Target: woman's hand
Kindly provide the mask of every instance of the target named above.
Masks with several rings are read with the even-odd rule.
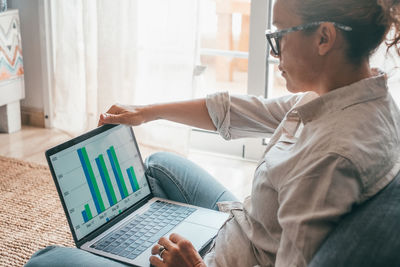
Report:
[[[115,104],[105,113],[101,114],[99,119],[98,126],[106,124],[124,124],[133,126],[137,126],[147,121],[144,116],[145,106],[127,106],[123,105]]]
[[[158,267],[206,267],[201,257],[194,247],[190,241],[184,238],[177,234],[174,233],[170,235],[169,240],[163,236],[159,241],[152,249],[152,254],[157,256],[160,252],[160,248],[162,245],[165,249],[160,258],[156,256],[150,256],[150,262],[153,266]]]

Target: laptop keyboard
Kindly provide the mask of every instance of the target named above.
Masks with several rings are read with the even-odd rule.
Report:
[[[135,258],[148,248],[151,246],[172,229],[195,211],[197,209],[157,200],[157,201],[151,204],[149,209],[145,213],[136,216],[127,224],[121,228],[111,233],[90,246],[91,247],[103,251],[131,259]]]

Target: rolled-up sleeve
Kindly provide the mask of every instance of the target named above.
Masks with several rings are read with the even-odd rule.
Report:
[[[282,229],[282,234],[277,256],[276,266],[306,266],[328,233],[333,230],[340,218],[351,210],[352,206],[360,201],[362,190],[362,185],[359,172],[354,164],[349,160],[335,153],[329,153],[313,163],[296,177],[283,186],[279,192],[279,199],[280,207],[278,213],[278,219]]]
[[[300,98],[299,94],[292,95],[271,99],[247,95],[230,95],[227,91],[206,96],[206,103],[208,112],[217,130],[223,138],[228,140],[245,137],[263,137],[268,133],[272,133],[276,129],[287,113]]]

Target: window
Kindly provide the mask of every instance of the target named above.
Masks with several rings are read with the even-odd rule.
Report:
[[[271,1],[249,0],[201,0],[199,4],[199,21],[197,65],[194,72],[195,97],[203,97],[207,94],[217,91],[228,91],[232,94],[248,94],[270,96],[267,92],[268,79],[270,70],[272,75],[275,61],[270,60],[271,64],[267,63],[267,45],[264,34],[269,22],[271,11]],[[261,139],[252,139],[234,140],[226,142],[214,133],[195,130],[191,134],[191,148],[205,150],[242,157],[248,159],[259,159],[265,148]]]

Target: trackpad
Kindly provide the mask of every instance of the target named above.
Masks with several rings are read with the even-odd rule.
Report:
[[[176,233],[187,239],[191,241],[193,245],[196,249],[198,251],[212,238],[217,234],[218,230],[206,226],[188,222],[186,222],[185,221],[180,224],[168,234],[168,238],[171,233]]]

